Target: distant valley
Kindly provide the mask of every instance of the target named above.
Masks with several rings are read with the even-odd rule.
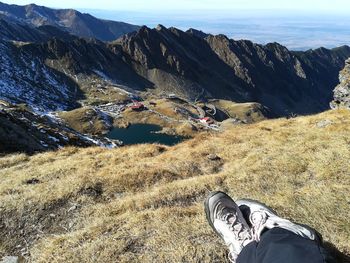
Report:
[[[163,12],[159,12],[152,10],[145,12],[130,11],[128,12],[121,11],[84,9],[81,11],[90,13],[98,17],[115,20],[118,19],[132,23],[154,27],[158,24],[162,24],[167,27],[173,26],[185,31],[190,28],[195,28],[214,35],[223,34],[235,40],[246,39],[261,44],[266,44],[272,42],[277,42],[285,46],[290,50],[295,50],[304,51],[321,47],[332,48],[344,45],[349,45],[350,41],[350,18],[345,9],[343,13],[337,14],[330,12],[324,12],[316,11],[312,12],[276,10],[212,10],[208,11],[200,10],[170,10]]]
[[[193,28],[183,31],[173,27],[167,28],[161,25],[153,28],[103,20],[72,10],[56,10],[34,5],[22,6],[0,4],[1,17],[0,22],[0,99],[13,104],[26,104],[33,113],[44,114],[53,112],[71,127],[76,127],[81,134],[102,135],[114,126],[123,127],[139,123],[159,125],[165,134],[191,136],[201,130],[221,130],[228,124],[249,123],[272,117],[287,117],[317,113],[327,110],[333,98],[333,91],[339,82],[338,75],[350,53],[350,46],[343,46],[332,49],[320,48],[303,52],[291,51],[277,43],[262,45],[246,40],[233,40],[223,35],[211,35]],[[92,120],[87,112],[101,112],[111,118],[108,125],[96,130],[88,125]],[[63,110],[71,114],[60,114]],[[143,109],[135,111],[140,105]]]

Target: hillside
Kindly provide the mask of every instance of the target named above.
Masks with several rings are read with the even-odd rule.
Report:
[[[120,93],[114,88],[126,83],[130,89],[134,88],[136,82],[141,89],[149,83],[136,73],[122,60],[121,56],[108,49],[104,43],[94,40],[87,40],[74,37],[70,40],[54,38],[42,43],[22,43],[0,40],[0,60],[1,64],[0,81],[0,98],[13,103],[26,103],[43,111],[64,110],[76,108],[80,106],[79,100],[94,98],[91,94],[98,93],[101,100],[105,92]],[[114,87],[107,88],[108,84]],[[111,99],[113,96],[107,96]]]
[[[56,37],[61,38],[59,39],[69,40],[73,39],[73,36],[66,32],[59,29],[59,28],[52,26],[42,26],[35,28],[31,27],[28,25],[22,23],[18,23],[11,21],[7,21],[1,18],[0,19],[0,39],[9,41],[30,42],[43,42],[47,41],[51,38]]]
[[[62,120],[52,114],[42,115],[33,111],[25,105],[12,105],[4,101],[0,100],[0,155],[16,152],[24,152],[32,154],[38,152],[53,150],[67,146],[76,146],[81,147],[96,146],[96,145],[110,148],[117,147],[120,143],[117,141],[111,141],[106,138],[96,137],[78,131],[64,125]],[[97,121],[94,125],[101,124],[99,125],[110,126],[110,120],[100,112],[92,111]]]
[[[256,124],[236,126],[219,134],[201,134],[193,139],[171,147],[156,145],[139,145],[108,150],[98,147],[83,149],[69,147],[56,151],[33,155],[17,154],[0,157],[0,257],[7,255],[17,256],[22,255],[33,262],[227,262],[226,248],[206,223],[202,203],[205,196],[212,190],[227,190],[234,198],[247,197],[259,199],[275,208],[281,215],[315,227],[322,233],[326,241],[331,243],[345,254],[334,254],[339,257],[336,262],[350,262],[350,228],[348,211],[350,191],[349,165],[350,151],[350,111],[336,110],[313,116],[288,119],[267,120]]]
[[[121,22],[112,21],[99,19],[89,14],[85,14],[73,9],[53,9],[33,4],[22,6],[5,4],[0,2],[0,17],[9,21],[14,21],[31,25],[33,27],[48,26],[52,26],[71,33],[80,37],[95,38],[104,41],[112,41],[127,33],[137,30],[139,26],[129,24]]]
[[[79,106],[77,100],[84,97],[78,85],[70,78],[64,74],[45,64],[44,60],[41,58],[43,54],[42,50],[33,48],[30,44],[18,44],[0,40],[0,61],[1,65],[0,80],[0,99],[13,103],[26,103],[36,108],[41,108],[47,111],[51,110],[61,110],[74,108]]]

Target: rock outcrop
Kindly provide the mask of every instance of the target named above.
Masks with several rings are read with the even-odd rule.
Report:
[[[74,146],[85,147],[97,145],[107,147],[117,147],[120,142],[84,135],[62,124],[60,120],[51,115],[41,115],[32,111],[30,108],[25,105],[14,105],[0,100],[0,154],[16,152],[21,152],[32,153],[50,150],[54,150],[66,146]]]
[[[350,58],[344,63],[346,63],[345,68],[340,72],[339,77],[340,83],[334,90],[334,99],[331,103],[330,105],[332,109],[344,108],[349,109],[350,109]]]

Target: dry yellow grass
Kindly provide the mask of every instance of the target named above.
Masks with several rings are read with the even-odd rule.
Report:
[[[85,97],[84,102],[91,105],[108,103],[112,101],[115,103],[124,103],[130,100],[130,99],[127,93],[115,88],[114,86],[108,86],[110,85],[105,86],[104,83],[102,89],[98,87],[99,80],[95,78],[91,80],[92,81],[86,80],[81,86],[82,90],[84,91],[84,95]],[[92,82],[97,84],[91,86]]]
[[[33,262],[226,262],[226,248],[206,223],[202,205],[203,198],[212,190],[225,190],[235,198],[248,197],[258,199],[276,209],[282,216],[313,226],[321,232],[326,240],[332,243],[345,254],[350,254],[350,224],[349,217],[350,187],[350,111],[328,111],[315,116],[264,121],[256,124],[239,126],[219,134],[200,134],[195,138],[172,147],[157,145],[140,145],[110,150],[99,148],[78,149],[72,148],[30,156],[22,154],[0,158],[0,229],[1,233],[0,256],[18,253],[22,249]],[[323,128],[318,127],[317,123],[327,119],[333,123]],[[210,154],[217,154],[222,159],[213,161],[206,158]],[[349,262],[345,258],[337,262]]]
[[[211,103],[215,105],[217,108],[222,110],[226,113],[232,118],[236,118],[242,120],[244,120],[250,123],[257,122],[266,119],[266,116],[264,116],[263,107],[258,103],[237,103],[227,100],[213,100]]]
[[[101,134],[105,133],[109,131],[109,127],[106,123],[105,117],[98,113],[97,111],[90,107],[83,107],[71,111],[67,111],[59,112],[58,115],[66,124],[75,130],[84,134]]]

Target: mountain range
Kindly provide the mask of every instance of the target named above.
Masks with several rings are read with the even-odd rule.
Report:
[[[232,40],[223,35],[212,35],[193,29],[185,32],[175,28],[166,28],[160,25],[154,29],[129,25],[128,27],[121,23],[101,20],[74,10],[59,10],[33,5],[21,6],[1,4],[0,35],[1,70],[0,75],[0,97],[13,103],[27,103],[44,111],[73,109],[79,107],[81,101],[89,98],[92,88],[109,84],[129,90],[144,91],[148,90],[156,94],[175,94],[190,100],[225,99],[237,102],[257,102],[268,108],[274,116],[287,116],[291,114],[306,114],[320,112],[328,109],[333,97],[333,89],[338,83],[338,75],[350,53],[350,46],[344,46],[333,49],[322,48],[300,52],[291,51],[277,43],[260,45],[247,40]]]
[[[197,97],[212,97],[229,99],[237,102],[256,101],[266,106],[277,115],[287,115],[291,113],[304,114],[322,111],[329,108],[329,103],[332,99],[332,92],[338,81],[339,70],[344,66],[344,60],[350,56],[350,46],[345,46],[330,50],[323,48],[301,52],[293,52],[275,42],[264,46],[245,40],[235,41],[223,35],[207,35],[192,29],[186,32],[173,28],[168,29],[162,26],[153,29],[143,27],[137,32],[123,36],[111,45],[116,49],[121,48],[123,57],[139,74],[153,83],[158,88],[172,92],[183,94],[193,99]]]
[[[69,32],[78,36],[83,37],[94,38],[105,41],[110,41],[115,39],[126,33],[136,30],[140,27],[138,26],[125,23],[99,19],[89,14],[84,14],[78,11],[71,9],[53,9],[33,4],[22,6],[5,4],[0,2],[0,18],[10,21],[22,24],[26,24],[34,27],[47,26],[53,26]]]

